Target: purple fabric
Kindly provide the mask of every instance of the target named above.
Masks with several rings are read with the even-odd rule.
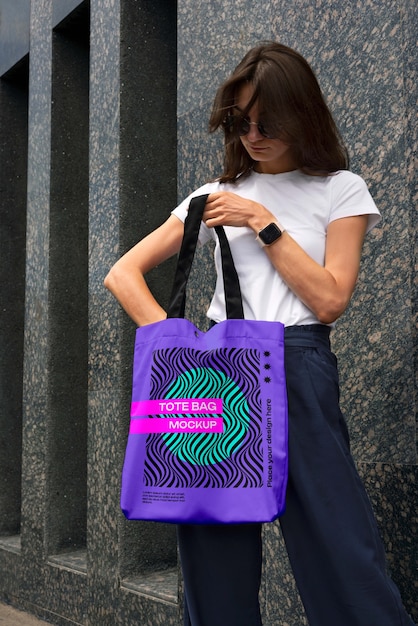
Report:
[[[284,511],[287,479],[287,401],[284,368],[284,328],[281,323],[231,319],[218,324],[205,333],[184,318],[172,318],[137,329],[134,359],[132,405],[149,400],[177,400],[160,406],[195,406],[222,407],[222,413],[170,414],[138,415],[133,412],[122,474],[121,508],[128,519],[148,520],[178,523],[236,523],[272,521]],[[136,421],[142,419],[169,420],[168,427],[144,434]],[[209,431],[214,419],[223,419],[223,433]],[[195,404],[179,401],[191,398],[199,399]],[[189,422],[192,428],[184,430]]]

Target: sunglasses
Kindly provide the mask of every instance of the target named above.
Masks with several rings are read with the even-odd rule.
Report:
[[[275,134],[267,129],[262,122],[252,122],[246,117],[236,116],[232,115],[228,115],[225,121],[225,125],[230,131],[235,132],[240,136],[246,136],[250,131],[250,125],[256,125],[259,133],[263,136],[267,138],[271,139],[275,138]]]

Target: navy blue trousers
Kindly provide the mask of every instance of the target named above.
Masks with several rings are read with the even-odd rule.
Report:
[[[339,406],[339,387],[336,359],[330,349],[328,327],[317,325],[286,328],[286,368],[289,410],[289,477],[285,514],[279,519],[291,565],[310,626],[412,626],[413,622],[403,607],[398,590],[387,574],[384,550],[370,503],[351,456],[347,427]],[[262,626],[258,597],[261,575],[262,549],[260,524],[227,526],[178,525],[178,540],[185,587],[185,626]]]

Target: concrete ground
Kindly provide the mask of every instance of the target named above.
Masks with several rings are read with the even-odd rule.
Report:
[[[45,626],[47,622],[38,619],[26,613],[16,609],[6,604],[0,603],[0,626]]]

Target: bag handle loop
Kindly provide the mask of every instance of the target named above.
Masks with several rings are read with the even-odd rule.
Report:
[[[194,257],[202,218],[209,193],[192,198],[184,225],[184,235],[179,255],[167,314],[168,318],[184,317],[185,313],[186,293],[186,288]],[[236,270],[228,241],[222,226],[214,227],[220,242],[227,319],[244,319],[242,299],[238,276]]]

